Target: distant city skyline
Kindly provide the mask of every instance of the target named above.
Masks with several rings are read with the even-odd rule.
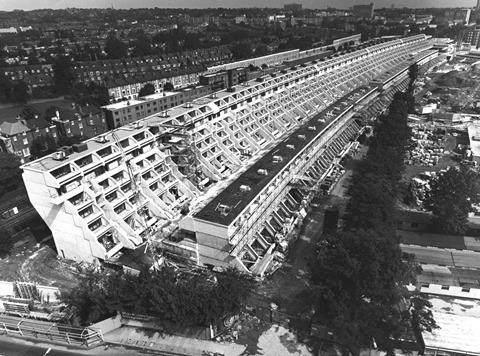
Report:
[[[328,6],[345,9],[357,4],[367,4],[372,1],[366,0],[304,0],[300,1],[282,0],[134,0],[136,1],[128,0],[0,0],[0,10],[9,11],[16,9],[29,10],[45,8],[51,8],[56,9],[69,7],[88,8],[103,8],[112,6],[115,8],[148,8],[152,7],[169,8],[213,8],[220,7],[231,8],[254,7],[275,7],[280,8],[285,4],[294,2],[301,3],[305,8],[320,9]],[[414,8],[437,7],[472,7],[476,6],[476,0],[381,0],[373,1],[376,8],[389,7],[393,4],[398,8],[405,7]]]

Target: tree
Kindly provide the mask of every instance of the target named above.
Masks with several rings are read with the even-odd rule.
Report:
[[[468,213],[473,211],[473,204],[479,202],[480,186],[479,174],[466,166],[463,165],[459,168],[453,167],[449,168],[446,172],[431,180],[431,189],[427,194],[424,206],[434,214],[433,227],[439,232],[447,234],[459,235],[463,235],[467,229],[468,217]]]
[[[108,301],[105,296],[103,285],[105,277],[98,273],[96,273],[92,270],[88,270],[80,279],[79,284],[71,292],[62,293],[62,299],[68,304],[74,308],[80,324],[84,325],[87,323],[97,321],[113,315],[114,311],[110,309]],[[117,277],[113,273],[111,279]]]
[[[40,62],[38,58],[35,54],[31,54],[28,58],[28,64],[31,65],[36,65],[40,64]]]
[[[58,135],[58,145],[59,147],[66,146],[70,146],[74,144],[78,144],[78,143],[82,142],[82,137],[74,135],[75,136],[67,136],[66,134],[62,133]]]
[[[262,43],[260,43],[255,49],[255,56],[260,57],[258,56],[263,56],[268,54],[268,49],[266,45]]]
[[[2,196],[5,192],[13,190],[17,188],[22,181],[20,166],[20,159],[16,156],[12,154],[4,152],[0,152],[0,196]]]
[[[149,38],[146,35],[143,31],[138,31],[133,45],[134,45],[133,55],[136,56],[147,56],[151,54],[152,54],[151,46]]]
[[[250,275],[243,273],[236,269],[232,268],[228,268],[223,272],[217,274],[217,287],[215,291],[217,301],[220,305],[220,309],[217,313],[221,314],[238,313],[256,284],[255,280]]]
[[[6,101],[11,101],[12,84],[10,80],[6,77],[3,71],[0,71],[0,100],[3,99]]]
[[[57,112],[58,108],[54,106],[49,106],[45,111],[43,116],[46,121],[51,122],[52,118],[56,117]]]
[[[396,191],[389,181],[383,177],[370,173],[361,175],[360,173],[354,176],[349,192],[351,198],[347,206],[346,219],[347,228],[374,228],[380,226],[395,226],[393,209]]]
[[[114,314],[118,311],[152,315],[182,325],[207,325],[223,317],[233,313],[238,313],[255,285],[255,281],[250,276],[233,269],[228,269],[223,272],[212,275],[202,271],[184,272],[176,271],[170,268],[164,267],[160,270],[151,271],[147,269],[142,270],[139,275],[126,274],[122,272],[88,272],[85,276],[81,277],[78,285],[70,292],[62,295],[64,301],[73,306],[82,324],[96,321]]]
[[[411,135],[411,130],[408,126],[407,121],[408,115],[404,95],[396,94],[389,108],[388,114],[379,117],[374,128],[374,134],[370,141],[370,147],[366,158],[359,166],[353,177],[349,192],[351,198],[347,206],[346,215],[346,224],[348,229],[355,228],[362,228],[366,229],[379,227],[394,228],[395,224],[394,208],[398,189],[398,185],[404,165],[404,158],[407,144]]]
[[[155,88],[153,84],[149,83],[147,83],[140,89],[139,94],[138,92],[139,97],[144,97],[142,96],[150,95],[155,93]]]
[[[19,81],[13,85],[12,96],[12,100],[19,103],[26,103],[28,98],[28,87],[26,83],[22,80]]]
[[[58,93],[68,93],[71,89],[73,85],[74,81],[73,69],[71,60],[67,57],[63,56],[58,56],[53,64],[53,68],[55,80],[55,88]]]
[[[82,106],[88,105],[101,106],[109,104],[109,98],[107,89],[103,86],[97,84],[92,82],[87,85],[81,83],[77,83],[72,90],[71,93],[72,100],[76,103]]]
[[[408,75],[409,73],[409,79],[410,79],[407,91],[405,93],[405,97],[407,105],[408,111],[408,113],[415,113],[415,107],[414,86],[415,82],[418,76],[419,68],[419,66],[415,63],[409,67]]]
[[[332,328],[338,341],[348,346],[354,354],[361,348],[371,347],[372,337],[376,340],[382,350],[393,351],[392,338],[400,337],[409,324],[415,321],[421,330],[431,330],[435,325],[427,303],[422,303],[406,290],[404,285],[415,282],[415,274],[417,267],[412,257],[402,254],[397,240],[390,230],[379,231],[374,229],[356,229],[328,236],[321,244],[311,265],[312,281],[315,285],[316,295],[314,302],[316,316]],[[406,313],[399,308],[399,303],[404,299],[410,302],[412,308]]]
[[[419,68],[418,64],[414,63],[415,64],[410,65],[408,73],[410,80],[409,85],[412,86],[415,82],[418,76]]]
[[[45,137],[46,150],[47,150],[46,154],[49,154],[54,152],[58,149],[59,145],[58,146],[57,142],[53,136],[49,134],[48,133]]]
[[[239,40],[241,41],[237,41],[233,44],[231,49],[233,57],[236,59],[252,58],[253,54],[253,47],[250,41],[246,40]]]
[[[105,51],[110,59],[118,59],[125,58],[127,55],[127,46],[120,40],[116,38],[114,33],[112,32],[111,32],[108,37],[105,43]]]
[[[315,298],[313,298],[316,316],[332,329],[337,341],[347,346],[352,354],[358,354],[361,348],[372,347],[372,338],[375,339],[380,349],[391,355],[395,347],[394,340],[402,337],[412,324],[416,331],[424,330],[431,331],[435,325],[428,303],[411,294],[404,286],[414,282],[419,269],[413,256],[401,252],[396,234],[395,207],[407,144],[410,139],[411,131],[407,124],[407,104],[405,95],[400,93],[395,95],[387,114],[377,119],[367,156],[355,172],[349,191],[350,197],[346,211],[346,231],[331,235],[322,241],[310,266]],[[406,301],[410,306],[407,311],[401,308],[402,301]]]
[[[28,105],[24,107],[20,113],[21,118],[22,118],[27,121],[35,118],[38,117],[39,113],[34,107]]]
[[[438,328],[438,326],[433,318],[433,315],[431,310],[432,304],[422,295],[418,293],[413,293],[409,300],[410,304],[408,308],[412,316],[412,322],[419,332],[427,331],[432,332],[434,328]]]
[[[7,230],[3,228],[0,228],[0,258],[4,258],[7,257],[14,245],[15,241]]]
[[[163,90],[166,91],[173,91],[174,89],[174,87],[172,83],[170,82],[166,82],[163,87]]]
[[[54,138],[50,135],[42,135],[34,137],[32,141],[30,148],[30,152],[32,157],[36,159],[52,153],[56,151],[58,147],[56,142]]]
[[[38,136],[34,137],[30,146],[30,153],[33,158],[36,159],[41,157],[45,155],[43,153],[46,149],[46,145],[45,138],[42,134],[41,136]]]

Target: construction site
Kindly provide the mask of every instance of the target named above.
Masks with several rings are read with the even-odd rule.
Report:
[[[136,269],[142,264],[163,263],[167,260],[215,269],[232,266],[260,277],[271,273],[286,255],[314,197],[327,194],[343,173],[342,158],[358,147],[357,139],[371,120],[385,110],[396,92],[406,90],[409,81],[408,70],[413,63],[426,70],[442,61],[442,54],[432,48],[431,40],[423,34],[399,39],[380,39],[354,46],[348,51],[318,59],[305,58],[288,67],[284,65],[266,75],[228,88],[147,117],[23,165],[23,177],[30,201],[51,230],[59,257],[80,262],[98,262]]]

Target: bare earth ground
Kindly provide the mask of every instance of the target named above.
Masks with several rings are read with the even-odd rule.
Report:
[[[13,281],[17,280],[22,281],[35,282],[42,285],[54,286],[60,288],[60,290],[70,289],[76,284],[78,272],[76,263],[57,259],[57,255],[54,249],[51,245],[51,240],[47,242],[38,243],[28,229],[27,229],[14,236],[17,240],[13,248],[8,256],[0,260],[0,280],[9,281]]]

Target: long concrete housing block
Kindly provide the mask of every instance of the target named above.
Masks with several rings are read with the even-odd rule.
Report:
[[[147,243],[156,243],[166,250],[203,265],[218,266],[235,266],[242,270],[257,274],[263,274],[292,229],[303,217],[305,206],[324,181],[328,181],[338,170],[339,158],[346,153],[363,128],[362,117],[387,105],[387,101],[396,91],[405,89],[408,78],[408,67],[413,63],[425,64],[438,56],[438,52],[431,50],[430,40],[424,34],[366,45],[353,51],[320,60],[305,60],[298,65],[183,104],[168,111],[146,117],[102,135],[24,165],[23,178],[32,204],[51,229],[60,256],[81,261],[112,260]]]

